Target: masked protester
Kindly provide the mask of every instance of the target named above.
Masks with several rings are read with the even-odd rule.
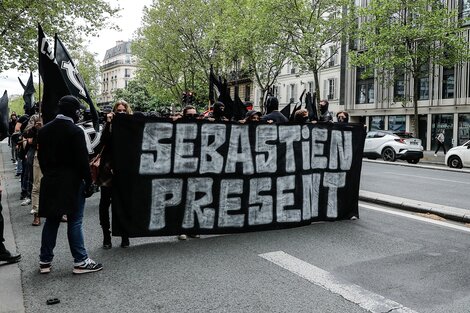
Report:
[[[337,122],[337,123],[344,124],[348,124],[349,122],[349,114],[345,111],[341,111],[336,114]]]
[[[222,102],[218,101],[214,103],[213,107],[213,111],[210,113],[208,118],[207,119],[211,121],[228,121],[228,120],[225,116],[225,106]]]
[[[65,213],[67,216],[67,237],[74,263],[73,274],[83,274],[102,270],[103,266],[89,258],[85,247],[82,224],[85,204],[85,198],[90,197],[94,192],[89,164],[88,151],[83,130],[74,123],[78,121],[82,106],[79,100],[72,96],[64,96],[59,101],[58,105],[59,113],[55,118],[40,129],[38,133],[38,159],[43,175],[40,186],[39,205],[39,215],[46,218],[42,232],[39,267],[41,275],[50,273],[54,256],[54,250],[59,227],[61,222],[61,218]]]
[[[320,111],[319,120],[321,122],[333,122],[333,119],[332,112],[328,111],[329,103],[327,100],[321,100],[319,104]]]
[[[267,101],[266,106],[266,110],[267,114],[263,116],[262,115],[261,121],[265,122],[276,123],[284,123],[288,122],[288,119],[278,110],[279,108],[279,102],[277,98],[275,97],[269,97]]]

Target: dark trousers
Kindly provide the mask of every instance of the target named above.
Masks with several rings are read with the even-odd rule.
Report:
[[[101,186],[100,189],[99,215],[100,224],[103,229],[108,230],[110,229],[110,215],[109,211],[111,203],[112,197],[112,188],[110,187]]]
[[[444,143],[439,142],[441,141],[436,141],[437,145],[437,147],[435,151],[435,153],[436,155],[442,146],[444,153],[445,155],[446,153],[446,149]]]

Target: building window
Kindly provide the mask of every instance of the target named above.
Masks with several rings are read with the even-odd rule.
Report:
[[[399,102],[405,101],[405,76],[403,72],[404,71],[398,70],[395,75],[394,86],[394,101]]]
[[[466,113],[467,114],[459,114],[458,117],[458,145],[463,145],[466,141],[470,140],[470,114]]]
[[[314,87],[314,83],[315,82],[311,81],[309,82],[308,83],[308,92],[314,93],[313,92],[315,91]]]
[[[454,98],[454,69],[453,67],[451,68],[444,68],[443,74],[442,91],[443,92],[442,97],[444,99]]]
[[[125,69],[125,78],[130,78],[131,76],[131,69]]]
[[[406,129],[406,117],[403,115],[399,115],[397,116],[389,116],[388,119],[388,129],[394,131],[405,131]]]
[[[251,97],[251,90],[250,85],[246,85],[245,88],[245,101],[250,101]]]
[[[360,104],[369,103],[374,103],[374,78],[369,76],[367,77],[363,77],[363,73],[365,72],[365,67],[358,67],[356,74],[356,103]]]
[[[453,131],[453,114],[432,114],[431,136],[431,148],[433,151],[436,147],[436,142],[435,138],[443,129],[445,132],[445,141],[444,143],[446,147],[451,147],[452,143]]]
[[[328,66],[331,67],[336,65],[336,60],[337,56],[336,51],[337,53],[336,48],[335,46],[331,46],[330,48],[329,46],[329,55]]]
[[[459,16],[462,20],[463,18],[463,24],[466,25],[470,24],[470,20],[469,22],[468,19],[470,16],[470,0],[459,0]]]
[[[369,129],[370,131],[375,130],[384,130],[384,125],[385,117],[383,116],[370,116],[369,121]]]
[[[329,100],[336,99],[336,80],[335,78],[331,78],[324,81],[323,97]]]
[[[428,65],[426,65],[421,68],[421,74],[419,78],[418,77],[419,83],[419,91],[418,100],[428,100],[429,98],[429,70]]]

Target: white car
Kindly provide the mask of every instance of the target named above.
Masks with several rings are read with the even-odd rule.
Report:
[[[377,131],[369,131],[366,136],[363,155],[370,159],[382,158],[385,161],[390,161],[392,162],[398,159],[406,160],[408,163],[417,164],[423,156],[423,148],[420,139],[414,138],[407,133],[404,139],[390,131],[379,130]]]
[[[445,156],[445,164],[452,168],[455,168],[470,167],[470,140],[460,146],[457,146],[448,150]]]

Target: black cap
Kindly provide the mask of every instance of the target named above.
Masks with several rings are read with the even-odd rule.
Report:
[[[72,111],[80,110],[81,109],[85,109],[85,108],[79,100],[75,97],[70,95],[67,95],[62,97],[59,101],[58,106],[59,110]]]
[[[262,114],[262,113],[258,111],[254,110],[251,110],[247,112],[245,116],[245,118],[248,118],[254,115],[259,115],[261,118]]]

